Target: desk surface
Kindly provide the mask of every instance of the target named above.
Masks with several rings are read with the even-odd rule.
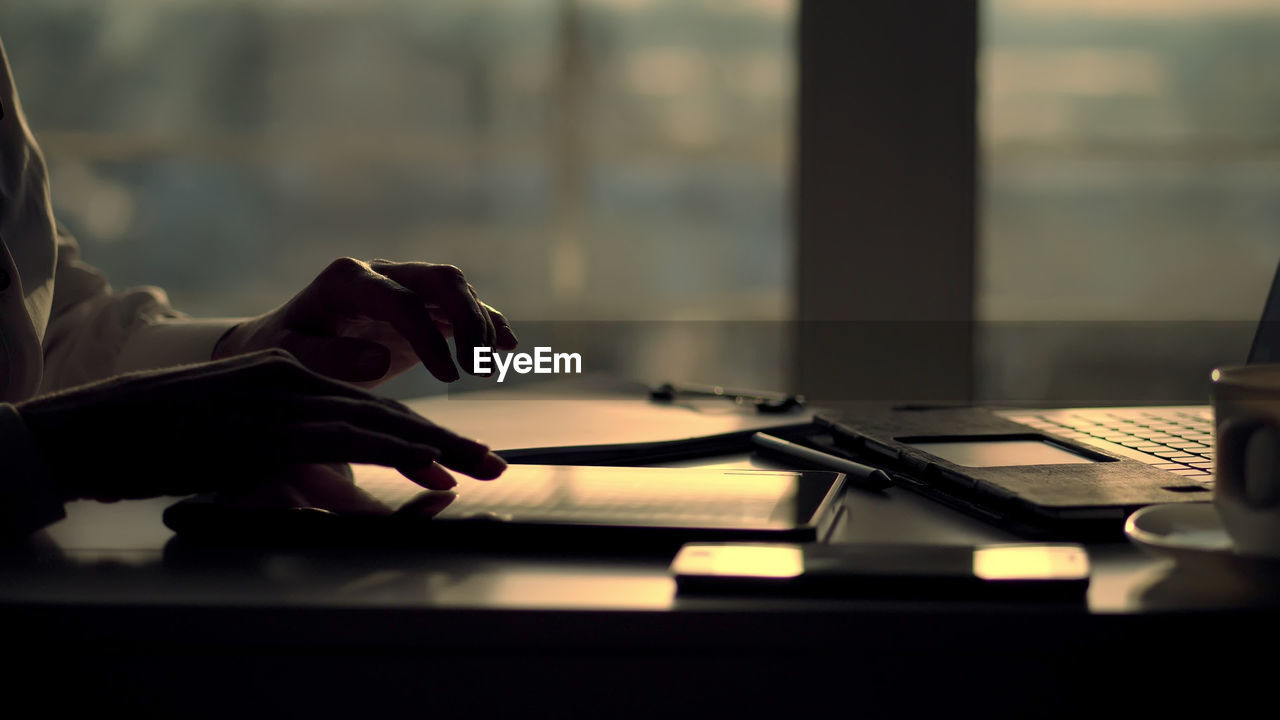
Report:
[[[530,656],[581,657],[626,653],[628,663],[642,657],[711,653],[725,662],[745,652],[775,658],[831,651],[833,638],[855,639],[861,648],[896,657],[963,647],[1008,672],[1018,672],[1005,649],[1011,642],[1042,663],[1103,643],[1145,643],[1160,652],[1178,652],[1170,636],[1211,644],[1240,619],[1265,616],[1272,635],[1276,590],[1244,577],[1178,568],[1121,543],[1088,547],[1094,570],[1087,610],[947,602],[821,601],[683,598],[676,595],[663,558],[566,558],[365,549],[228,554],[195,565],[165,557],[172,535],[159,518],[171,498],[110,504],[73,503],[66,519],[46,531],[34,550],[14,556],[0,566],[0,634],[33,642],[73,642],[91,654],[129,646],[152,660],[186,648],[264,652],[357,651],[363,656],[411,653],[416,657]],[[1014,541],[1018,538],[901,489],[875,495],[854,488],[845,493],[845,516],[832,533],[835,541],[971,543]],[[484,403],[513,427],[522,416],[539,429],[540,403]],[[437,422],[450,426],[449,401],[435,400],[417,405]],[[757,458],[737,455],[700,464],[732,467],[759,466]]]

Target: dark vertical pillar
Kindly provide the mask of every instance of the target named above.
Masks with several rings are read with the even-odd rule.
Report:
[[[932,401],[966,401],[972,397],[974,351],[976,178],[976,69],[978,12],[976,0],[918,0],[910,2],[845,2],[801,0],[798,28],[799,75],[795,215],[797,230],[795,387],[817,400],[898,399]]]

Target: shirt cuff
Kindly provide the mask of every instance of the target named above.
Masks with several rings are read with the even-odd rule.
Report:
[[[216,344],[226,332],[245,319],[239,318],[194,319],[190,318],[173,319],[166,318],[141,326],[132,332],[117,357],[115,370],[116,374],[210,361]]]
[[[43,460],[30,433],[17,409],[12,404],[0,403],[0,458],[4,458],[0,470],[0,532],[11,538],[23,537],[65,517],[65,510],[45,469]]]

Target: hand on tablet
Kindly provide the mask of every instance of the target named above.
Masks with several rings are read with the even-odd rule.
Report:
[[[366,516],[391,515],[411,516],[420,519],[432,518],[441,512],[454,501],[456,494],[424,491],[401,505],[394,507],[357,484],[351,466],[344,463],[309,463],[289,466],[282,471],[272,475],[262,483],[251,487],[218,493],[214,500],[221,507],[254,511],[302,508],[314,508],[338,514],[350,514]]]
[[[291,465],[264,478],[264,482],[245,488],[235,488],[215,494],[220,505],[257,511],[299,508],[317,508],[336,513],[351,513],[365,515],[390,515],[394,509],[373,496],[356,484],[350,465],[343,463],[308,463]]]
[[[518,342],[503,314],[481,301],[461,270],[451,265],[424,263],[400,263],[377,260],[368,263],[350,258],[335,260],[296,296],[278,309],[233,327],[218,343],[212,356],[217,359],[268,348],[282,348],[293,354],[302,364],[324,375],[366,386],[373,386],[421,363],[440,381],[451,382],[459,378],[458,366],[473,374],[474,348],[513,350]],[[451,359],[447,337],[455,339],[457,367]]]
[[[26,401],[17,406],[43,457],[47,471],[63,499],[90,498],[104,500],[187,494],[253,484],[271,473],[297,463],[348,462],[379,464],[399,469],[406,477],[429,489],[448,489],[456,483],[445,467],[483,480],[499,476],[507,465],[484,445],[441,428],[396,402],[317,374],[283,351],[273,350],[164,371],[127,375]]]

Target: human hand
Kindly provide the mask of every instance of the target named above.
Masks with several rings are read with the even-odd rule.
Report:
[[[481,479],[493,479],[507,466],[485,446],[435,425],[401,404],[316,374],[283,351],[274,350],[165,371],[127,375],[19,403],[18,409],[44,459],[46,467],[62,498],[110,500],[232,489],[257,482],[271,472],[296,463],[349,462],[378,464],[398,468],[406,477],[429,489],[448,489],[457,484],[444,466]]]
[[[371,263],[345,258],[334,261],[309,285],[280,308],[235,326],[216,345],[212,358],[218,359],[269,348],[283,348],[315,372],[368,387],[394,377],[420,362],[438,379],[449,383],[461,377],[451,358],[447,338],[454,337],[458,365],[474,375],[474,349],[479,346],[512,351],[518,342],[503,314],[482,302],[459,269],[453,266],[424,263],[398,263],[376,260]]]
[[[282,471],[274,473],[264,482],[245,489],[235,489],[215,494],[218,504],[225,507],[253,510],[302,508],[315,508],[339,514],[411,516],[420,519],[432,518],[444,510],[456,497],[454,493],[423,491],[398,507],[394,507],[379,499],[357,484],[351,466],[344,463],[310,463],[289,466]]]
[[[263,481],[244,487],[233,487],[214,494],[220,506],[252,510],[304,508],[317,508],[340,514],[390,515],[394,510],[356,484],[351,466],[344,463],[305,463],[290,465],[263,475]]]

